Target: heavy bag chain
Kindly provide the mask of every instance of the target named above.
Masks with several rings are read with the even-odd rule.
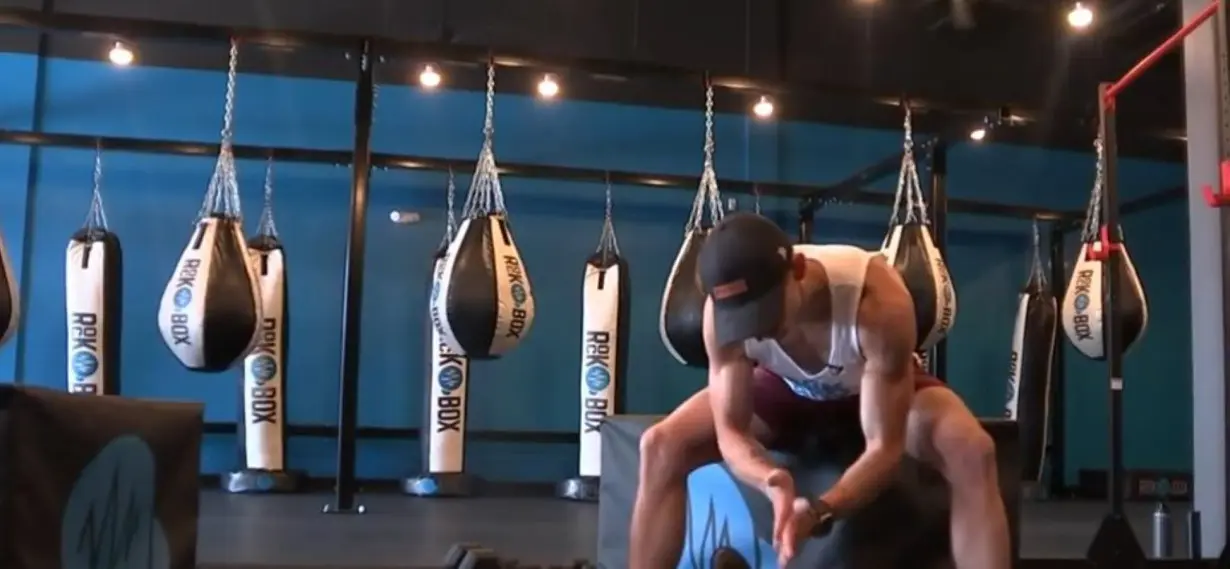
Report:
[[[102,155],[101,144],[96,144],[94,160],[92,183],[92,195],[89,209],[83,227],[90,238],[97,238],[109,228],[105,213],[101,191],[102,177]]]
[[[216,215],[239,221],[242,217],[238,186],[233,153],[233,117],[238,54],[238,41],[232,38],[230,46],[224,112],[219,155],[200,211],[197,217],[197,222],[209,215]]]
[[[1044,286],[1048,278],[1044,269],[1041,252],[1041,234],[1037,218],[1034,219],[1032,225],[1032,240],[1033,246],[1031,271],[1033,275],[1031,278],[1037,278]]]
[[[612,188],[609,173],[607,173],[605,183],[605,207],[603,227],[598,246],[596,252],[601,253],[604,266],[609,259],[611,255],[619,256],[619,247],[613,223],[612,208]]]
[[[257,231],[258,235],[277,238],[278,234],[274,220],[273,209],[273,160],[271,156],[267,162],[264,182],[263,205]]]
[[[713,131],[713,88],[711,83],[706,81],[705,133],[703,152],[704,158],[702,173],[687,225],[689,231],[704,229],[704,211],[707,203],[711,223],[715,225],[723,218],[723,210],[714,167],[713,157],[715,145]]]
[[[905,103],[904,134],[902,162],[890,222],[890,226],[906,223],[916,223],[929,224],[928,216],[915,161],[912,125],[912,112],[908,104]],[[905,207],[904,219],[901,218],[903,202]]]
[[[489,215],[502,214],[506,212],[504,200],[493,150],[493,142],[494,128],[493,123],[495,84],[495,64],[492,60],[488,65],[487,73],[485,115],[483,131],[484,141],[478,157],[476,168],[463,209],[463,216],[470,219]]]
[[[448,175],[446,189],[446,231],[440,247],[445,247],[452,242],[456,232],[457,226],[455,211],[455,179],[454,172],[451,165],[448,170]]]
[[[753,185],[754,203],[754,213],[760,216],[761,212],[761,194],[758,185]]]
[[[1085,222],[1082,229],[1081,238],[1083,243],[1093,243],[1098,239],[1102,221],[1102,195],[1104,184],[1104,163],[1105,159],[1102,140],[1100,136],[1094,142],[1096,162],[1095,178],[1089,203],[1086,210]]]

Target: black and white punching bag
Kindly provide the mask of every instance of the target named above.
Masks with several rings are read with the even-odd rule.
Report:
[[[290,318],[285,250],[274,223],[272,195],[272,160],[267,166],[264,190],[264,203],[256,233],[248,242],[249,259],[257,278],[262,311],[257,342],[244,359],[241,383],[239,437],[241,469],[230,473],[223,483],[223,488],[231,492],[246,493],[291,492],[298,488],[299,474],[289,472],[286,460],[286,372],[288,361],[288,335]]]
[[[890,228],[882,247],[882,251],[890,265],[894,267],[902,277],[914,303],[917,337],[917,350],[924,351],[933,347],[948,334],[954,324],[957,311],[956,293],[944,258],[935,245],[928,223],[926,209],[913,156],[909,130],[907,136]]]
[[[425,394],[422,452],[424,472],[418,476],[405,479],[402,485],[403,493],[422,497],[464,496],[472,493],[473,479],[465,473],[465,449],[468,407],[467,403],[469,372],[469,359],[452,348],[443,340],[440,331],[427,318],[427,374],[424,380]],[[432,269],[431,297],[435,298],[444,279],[445,259],[451,243],[456,235],[456,225],[453,213],[453,179],[450,171],[447,202],[448,217],[445,237],[433,258]]]
[[[714,172],[710,160],[706,159],[698,191],[694,200],[685,235],[666,282],[660,307],[659,330],[664,346],[675,359],[686,366],[704,368],[709,365],[703,337],[703,315],[706,295],[697,276],[698,258],[710,229],[703,224],[705,208],[709,210],[711,221],[714,225],[721,220],[723,212]]]
[[[228,143],[224,145],[202,212],[162,295],[158,317],[159,328],[165,344],[180,363],[191,371],[218,372],[229,369],[249,353],[259,336],[262,317],[260,288],[256,273],[251,263],[244,235],[233,161]]]
[[[601,470],[601,426],[609,416],[619,411],[627,351],[626,325],[630,291],[626,260],[620,253],[610,214],[610,190],[608,186],[608,206],[598,250],[586,260],[583,281],[582,316],[580,335],[579,406],[579,476],[563,481],[556,490],[559,497],[578,501],[598,501]]]
[[[119,239],[108,227],[101,197],[101,155],[96,153],[94,171],[94,191],[85,225],[71,236],[66,251],[65,278],[67,328],[67,390],[71,393],[99,395],[119,395],[119,373],[122,284],[122,253]]]
[[[1035,226],[1034,258],[1030,276],[1020,294],[1013,336],[1005,417],[1018,422],[1022,449],[1022,478],[1027,481],[1040,481],[1043,473],[1050,421],[1049,405],[1052,381],[1052,367],[1058,323],[1058,307],[1049,287],[1042,263],[1037,230]]]
[[[431,317],[444,343],[455,352],[473,359],[497,358],[517,346],[529,334],[535,315],[535,303],[528,274],[514,240],[489,140],[483,146],[467,200],[462,222],[442,261],[441,278],[434,289],[431,301]]]
[[[1079,249],[1065,294],[1061,313],[1064,332],[1070,342],[1084,355],[1095,360],[1102,360],[1106,358],[1103,320],[1105,295],[1104,280],[1107,261],[1098,257],[1101,247],[1099,232],[1093,231],[1086,235]],[[1143,336],[1148,324],[1148,305],[1143,286],[1129,254],[1125,241],[1119,253],[1119,293],[1116,299],[1115,320],[1120,327],[1123,348],[1125,352]]]
[[[17,330],[20,319],[20,298],[17,286],[17,277],[9,256],[4,238],[0,234],[0,345],[8,341]]]

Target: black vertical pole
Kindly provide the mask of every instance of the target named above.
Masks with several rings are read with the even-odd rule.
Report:
[[[947,172],[947,140],[936,139],[931,151],[931,180],[929,201],[931,213],[931,230],[933,242],[942,258],[947,258],[947,212],[948,198],[946,190]],[[927,359],[928,371],[933,377],[946,378],[947,360],[947,339],[945,338],[935,345]]]
[[[1108,373],[1109,401],[1110,468],[1108,478],[1109,510],[1090,546],[1088,556],[1100,569],[1118,569],[1132,567],[1146,560],[1144,553],[1123,513],[1124,491],[1124,469],[1122,453],[1122,392],[1123,388],[1122,365],[1122,332],[1114,306],[1120,294],[1121,235],[1119,229],[1119,204],[1117,182],[1117,145],[1114,100],[1106,97],[1110,83],[1102,83],[1098,90],[1100,138],[1103,146],[1102,222],[1104,263],[1103,272],[1102,328]]]
[[[374,107],[374,85],[373,64],[370,40],[362,43],[357,59],[359,72],[356,84],[354,115],[354,140],[348,244],[344,282],[343,325],[339,387],[339,414],[337,438],[337,468],[334,503],[326,507],[326,512],[363,513],[363,507],[355,505],[356,483],[356,444],[359,360],[367,203],[371,165],[370,139]]]
[[[1049,494],[1052,498],[1066,497],[1065,427],[1066,419],[1066,386],[1064,352],[1059,333],[1056,338],[1052,347],[1050,400],[1050,435],[1047,448],[1050,467]],[[1050,282],[1050,294],[1056,301],[1056,306],[1063,306],[1063,298],[1065,294],[1065,237],[1064,226],[1067,221],[1056,221],[1051,224],[1049,240]]]
[[[800,202],[799,211],[799,231],[798,242],[801,244],[811,243],[813,236],[813,228],[816,210],[815,201],[811,198],[806,198]]]

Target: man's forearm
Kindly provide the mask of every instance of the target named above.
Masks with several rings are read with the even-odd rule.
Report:
[[[822,500],[836,512],[843,514],[858,508],[875,498],[888,484],[894,475],[904,453],[900,450],[878,446],[869,446],[867,450],[848,468],[834,485],[821,496]]]
[[[762,445],[749,434],[728,433],[719,438],[719,447],[724,461],[736,477],[745,484],[752,487],[763,491],[767,479],[771,472],[778,468]]]

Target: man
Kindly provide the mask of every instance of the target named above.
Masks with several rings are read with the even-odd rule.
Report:
[[[708,296],[702,321],[709,362],[709,384],[642,436],[639,483],[630,536],[630,569],[667,569],[677,566],[684,540],[687,474],[704,464],[723,459],[738,479],[766,493],[774,508],[773,542],[783,566],[807,536],[872,500],[891,480],[902,456],[907,453],[939,470],[951,486],[951,540],[957,569],[1009,569],[1010,559],[1007,520],[998,487],[994,443],[962,401],[942,381],[924,374],[915,359],[916,331],[912,300],[900,276],[879,254],[844,245],[795,245],[772,221],[754,214],[733,214],[718,224],[708,237],[699,258],[699,278]],[[839,422],[843,416],[858,418],[865,436],[867,449],[822,496],[796,496],[791,474],[773,463],[763,445]]]

